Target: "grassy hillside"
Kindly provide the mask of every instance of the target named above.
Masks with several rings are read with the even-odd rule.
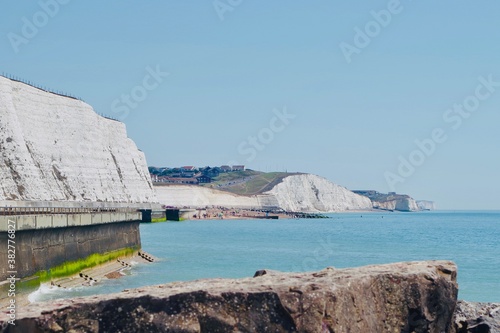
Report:
[[[230,182],[242,180],[246,178],[264,174],[263,172],[250,170],[246,170],[244,171],[238,171],[234,172],[222,173],[217,177],[213,178],[213,184],[217,185],[221,185]]]
[[[274,172],[266,173],[257,171],[247,170],[247,171],[224,173],[219,176],[220,177],[214,178],[213,182],[209,184],[205,184],[203,186],[226,191],[240,195],[256,195],[271,190],[274,186],[278,184],[286,177],[292,175],[296,175],[297,173]]]

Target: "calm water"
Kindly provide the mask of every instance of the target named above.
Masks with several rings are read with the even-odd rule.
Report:
[[[256,270],[264,268],[285,271],[303,271],[318,270],[331,265],[338,268],[404,261],[439,259],[452,260],[458,264],[460,289],[459,298],[473,301],[500,302],[500,212],[421,212],[417,213],[365,213],[331,214],[331,219],[305,220],[231,220],[172,222],[140,225],[143,250],[161,259],[153,264],[137,264],[122,279],[108,281],[99,286],[78,288],[64,291],[44,287],[30,296],[34,300],[44,300],[59,297],[70,297],[100,293],[118,292],[124,289],[174,281],[216,277],[233,278],[252,276]]]

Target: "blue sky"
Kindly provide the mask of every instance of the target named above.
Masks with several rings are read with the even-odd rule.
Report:
[[[480,6],[470,1],[314,1],[310,2],[229,0],[211,1],[94,1],[43,0],[26,2],[3,2],[0,14],[0,70],[46,86],[80,96],[97,111],[120,119],[126,123],[129,135],[146,154],[149,165],[164,166],[193,165],[219,165],[235,161],[263,171],[299,171],[317,174],[352,189],[372,189],[409,194],[418,199],[435,200],[441,209],[500,209],[497,188],[500,184],[498,151],[500,114],[500,83],[499,1],[483,1]],[[447,139],[421,149],[414,141],[429,142],[436,128]],[[467,102],[472,111],[460,114],[449,109]],[[358,50],[345,57],[345,45]],[[165,72],[155,81],[150,71]],[[401,166],[401,158],[410,164],[410,171]],[[123,95],[135,96],[127,104]],[[474,97],[479,88],[481,99]]]

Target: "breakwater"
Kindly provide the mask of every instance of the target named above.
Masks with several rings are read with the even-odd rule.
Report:
[[[71,300],[63,300],[50,304],[34,304],[21,310],[15,326],[7,326],[4,332],[17,332],[21,330],[35,332],[58,332],[78,330],[89,332],[287,332],[449,332],[452,328],[453,312],[456,304],[457,288],[456,280],[457,270],[453,263],[445,261],[430,261],[363,267],[352,269],[336,269],[332,267],[316,272],[300,273],[283,273],[264,270],[258,271],[254,277],[236,280],[218,279],[176,283],[124,291],[119,294],[104,295],[78,299],[77,304]]]

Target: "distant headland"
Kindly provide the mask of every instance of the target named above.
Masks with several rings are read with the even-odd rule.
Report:
[[[393,192],[385,194],[372,190],[350,190],[319,176],[298,172],[264,172],[248,169],[243,165],[223,165],[199,167],[191,166],[171,167],[156,167],[150,166],[149,170],[159,201],[178,207],[222,206],[229,208],[251,208],[283,210],[291,212],[309,212],[319,213],[343,211],[375,210],[392,211],[411,211],[434,210],[436,205],[430,201],[418,201],[405,194],[397,194]]]

